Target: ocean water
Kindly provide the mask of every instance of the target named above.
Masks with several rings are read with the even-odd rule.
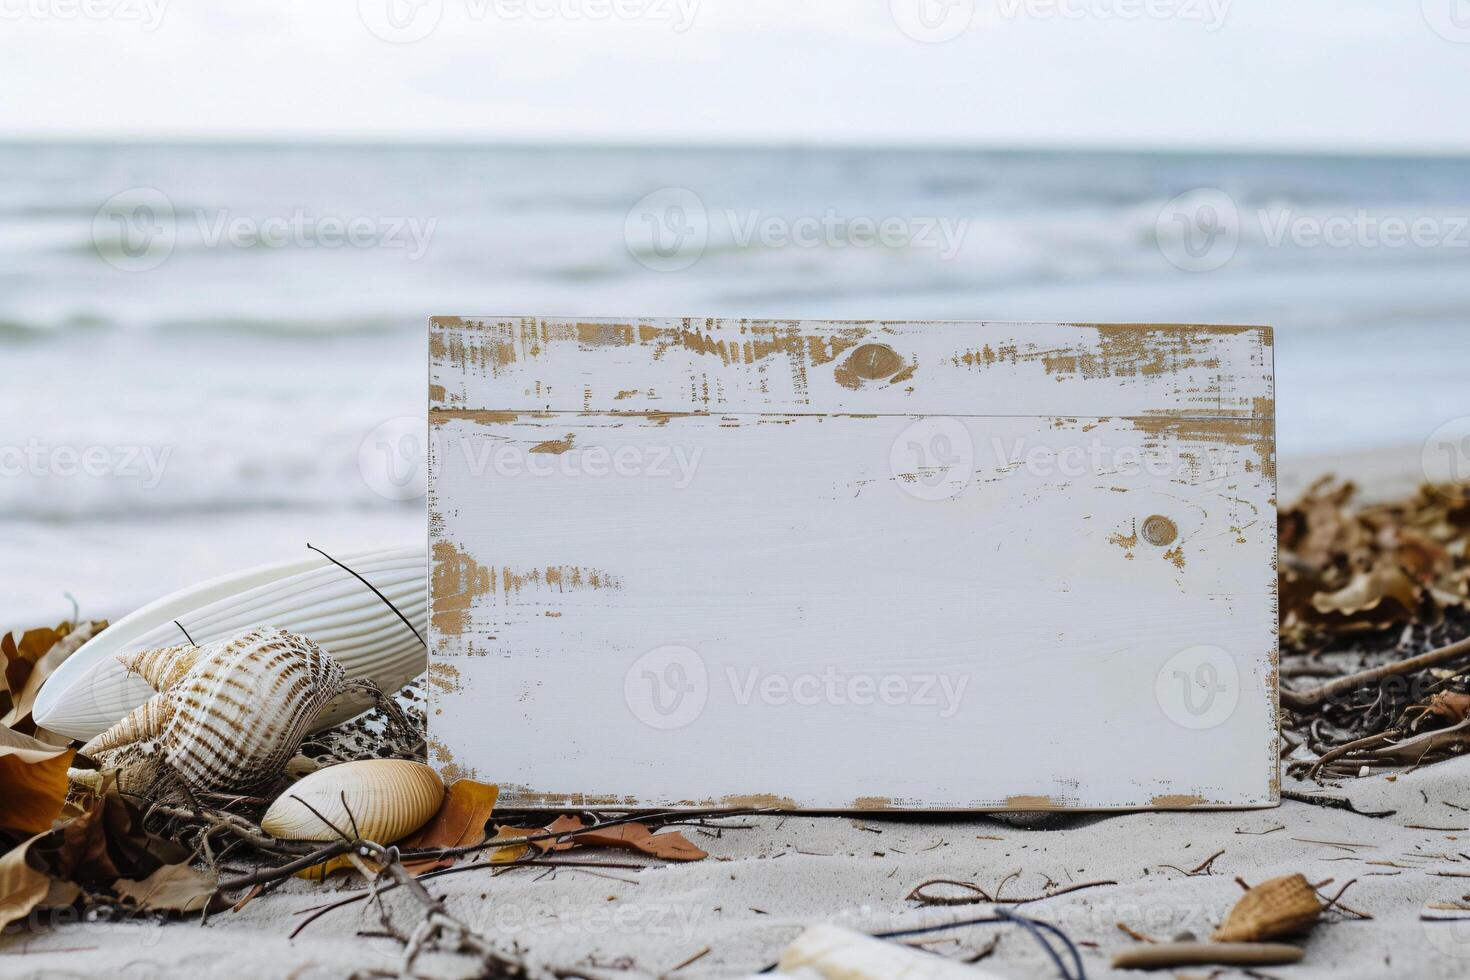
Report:
[[[1442,422],[1470,413],[1461,373],[1470,359],[1470,160],[778,149],[575,149],[0,145],[0,628],[34,624],[71,612],[115,616],[156,595],[240,566],[368,541],[419,541],[423,535],[422,470],[404,433],[425,408],[425,318],[434,312],[1269,323],[1277,328],[1279,447],[1283,457],[1419,444]],[[391,471],[373,468],[385,445]]]

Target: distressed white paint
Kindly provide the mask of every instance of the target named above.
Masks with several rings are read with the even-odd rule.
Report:
[[[732,357],[765,326],[739,322],[651,321],[631,327],[488,318],[483,327],[438,321],[431,340],[432,743],[440,768],[501,783],[511,803],[673,805],[772,799],[809,809],[1210,806],[1267,806],[1276,801],[1274,480],[1269,332],[1186,327],[1126,334],[1083,326],[995,324],[791,324],[803,341]],[[868,360],[907,378],[854,378],[845,359],[864,343],[886,344],[901,361]],[[1138,531],[1153,514],[1174,522],[1175,541],[1153,545]],[[963,358],[988,347],[1017,357]]]

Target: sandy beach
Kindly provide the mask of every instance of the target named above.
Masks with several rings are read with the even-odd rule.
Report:
[[[719,820],[683,831],[711,856],[703,861],[673,866],[621,852],[581,853],[631,868],[472,870],[440,877],[431,888],[456,915],[532,963],[577,975],[710,978],[748,976],[775,963],[785,945],[808,924],[827,921],[874,934],[984,916],[990,906],[923,907],[905,896],[931,878],[966,881],[1009,898],[1038,898],[1017,910],[1061,927],[1080,946],[1089,977],[1124,975],[1108,968],[1112,953],[1135,943],[1118,925],[1157,939],[1209,935],[1241,893],[1236,877],[1250,883],[1299,872],[1329,895],[1353,881],[1341,901],[1353,912],[1331,909],[1306,940],[1304,962],[1258,974],[1283,977],[1459,977],[1470,971],[1470,925],[1420,920],[1425,903],[1459,901],[1470,869],[1470,760],[1454,760],[1400,775],[1376,775],[1326,787],[1283,779],[1285,790],[1347,797],[1361,812],[1395,811],[1381,818],[1288,800],[1275,810],[971,817],[758,815]],[[310,911],[362,888],[360,879],[337,879],[324,887],[297,881],[206,922],[75,923],[49,930],[10,934],[0,944],[0,975],[62,977],[106,972],[121,977],[327,977],[398,968],[400,945],[381,936],[379,913],[363,901],[330,911],[290,938]],[[996,944],[980,965],[998,976],[1045,978],[1056,974],[1035,942],[1011,925],[975,925],[925,937],[926,949],[963,960]],[[1336,472],[1360,481],[1371,499],[1413,484],[1416,450],[1334,458]],[[1283,461],[1284,499],[1322,472],[1323,460]],[[466,977],[470,961],[442,955],[419,964],[431,976]],[[401,891],[385,898],[392,916],[404,926],[414,923],[419,910]],[[1047,893],[1079,885],[1089,886],[1047,898]],[[1177,976],[1212,976],[1196,967]]]
[[[937,877],[969,881],[1011,897],[1039,896],[1048,885],[1116,881],[1020,906],[1020,911],[1064,928],[1081,946],[1089,977],[1136,975],[1107,968],[1112,952],[1134,943],[1117,924],[1163,940],[1184,932],[1207,936],[1240,894],[1235,876],[1252,883],[1298,871],[1315,883],[1332,878],[1326,894],[1355,879],[1342,901],[1371,920],[1331,910],[1306,941],[1303,963],[1264,971],[1271,976],[1304,978],[1461,977],[1470,969],[1470,925],[1419,920],[1425,902],[1457,900],[1467,889],[1462,880],[1437,873],[1470,874],[1470,860],[1461,854],[1470,835],[1470,761],[1459,760],[1403,776],[1360,779],[1336,791],[1365,811],[1396,809],[1391,817],[1375,818],[1289,801],[1271,810],[1052,817],[1030,830],[985,817],[959,818],[760,816],[724,821],[747,829],[685,832],[712,856],[702,862],[637,870],[522,869],[498,876],[482,869],[440,878],[433,889],[456,915],[535,962],[571,971],[571,975],[659,977],[708,948],[675,977],[742,977],[769,967],[805,925],[823,920],[874,933],[982,916],[988,906],[922,909],[904,898],[918,884]],[[359,882],[323,887],[296,883],[201,924],[79,924],[47,933],[11,937],[0,951],[0,975],[66,977],[105,971],[119,977],[340,977],[357,970],[395,970],[402,954],[395,940],[358,935],[381,929],[378,913],[362,902],[323,915],[294,940],[288,937],[307,911],[362,887]],[[927,949],[963,959],[1001,937],[983,967],[1004,977],[1052,977],[1055,971],[1031,939],[1011,926],[981,925],[932,935]],[[434,976],[465,977],[469,961],[442,956],[420,964]],[[414,923],[419,909],[401,893],[386,896],[387,906],[404,925]],[[1209,873],[1187,874],[1218,851]],[[1199,967],[1177,975],[1203,977],[1211,972]],[[639,863],[621,854],[607,854],[608,861]]]

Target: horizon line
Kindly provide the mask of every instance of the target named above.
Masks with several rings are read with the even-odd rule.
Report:
[[[164,134],[98,134],[71,136],[39,133],[35,134],[0,134],[0,147],[54,146],[58,147],[221,148],[284,149],[423,149],[533,151],[537,150],[719,152],[761,151],[1013,154],[1155,156],[1287,157],[1470,160],[1470,147],[1416,147],[1400,149],[1370,146],[1311,147],[1280,145],[1167,144],[1145,143],[1135,146],[1112,143],[933,141],[878,141],[868,142],[766,139],[693,141],[543,137],[469,138],[426,135],[422,137],[392,138],[363,134],[332,137],[277,135],[232,136]]]

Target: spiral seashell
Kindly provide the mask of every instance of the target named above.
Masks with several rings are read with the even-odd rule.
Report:
[[[1315,923],[1322,910],[1321,902],[1302,874],[1295,874],[1268,880],[1250,888],[1231,910],[1212,938],[1219,942],[1250,942],[1287,936],[1301,931]]]
[[[304,777],[273,802],[261,820],[261,828],[277,838],[314,841],[340,840],[339,832],[384,844],[393,843],[420,828],[436,815],[446,792],[438,775],[426,764],[404,760],[379,759],[345,763],[321,769]]]
[[[107,765],[108,755],[143,748],[159,755],[168,768],[191,789],[246,793],[271,786],[280,776],[316,717],[347,685],[343,669],[312,641],[282,629],[261,627],[197,649],[155,651],[119,658],[157,682],[173,681],[158,694],[82,747],[81,754]]]
[[[187,635],[204,647],[265,623],[309,637],[339,663],[350,679],[368,679],[390,694],[427,668],[426,648],[420,638],[427,633],[428,598],[425,548],[421,546],[333,552],[333,556],[369,582],[369,586],[315,552],[288,562],[250,568],[193,586],[157,600],[112,624],[59,666],[40,690],[32,714],[48,731],[85,741],[108,729],[154,694],[173,685],[162,666],[136,660],[151,651],[157,660],[179,666],[172,658],[193,646],[176,647]],[[331,703],[312,724],[313,732],[331,727],[373,706],[370,698],[351,690]],[[410,626],[372,590],[377,589],[408,619]]]
[[[117,660],[128,672],[138,674],[156,691],[164,691],[176,684],[198,660],[200,648],[189,644],[175,646],[146,650],[118,656]]]
[[[108,755],[125,748],[151,750],[160,736],[164,733],[175,712],[176,704],[172,699],[155,697],[137,707],[110,729],[88,742],[82,749],[83,754],[99,762],[104,761]]]

